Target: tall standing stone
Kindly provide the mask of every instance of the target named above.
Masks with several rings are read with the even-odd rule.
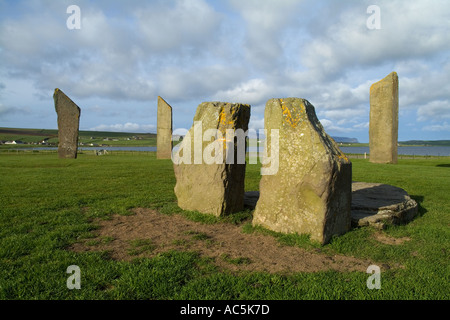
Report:
[[[172,140],[172,107],[162,98],[158,96],[158,106],[157,121],[156,144],[156,159],[170,159],[172,154],[172,149],[173,145]]]
[[[248,129],[248,124],[250,116],[250,106],[245,104],[217,102],[203,102],[198,107],[194,119],[194,124],[179,145],[178,153],[173,157],[176,182],[174,190],[178,200],[178,206],[185,210],[190,210],[220,216],[244,210],[244,184],[246,163],[245,162],[245,134]]]
[[[172,138],[172,107],[162,98],[158,95],[157,114],[157,159],[170,159],[173,145]]]
[[[80,114],[81,112],[80,108],[60,90],[56,88],[53,96],[57,115],[58,131],[58,154],[59,158],[77,158],[77,153],[79,129]]]
[[[398,142],[398,76],[396,72],[392,72],[382,80],[373,84],[370,89],[370,118],[369,135],[370,157],[370,162],[377,163],[397,163],[398,152],[397,148]]]
[[[351,226],[351,200],[352,170],[351,163],[334,141],[326,132],[317,118],[314,107],[307,100],[298,98],[289,98],[285,99],[271,99],[266,104],[264,119],[267,143],[266,152],[273,160],[278,147],[278,171],[268,175],[263,175],[260,182],[260,196],[253,215],[253,225],[260,225],[271,230],[284,233],[310,234],[310,238],[324,244],[328,242],[333,235],[339,235],[348,231]],[[277,130],[279,138],[278,143],[272,141]],[[263,168],[270,165],[266,163]]]

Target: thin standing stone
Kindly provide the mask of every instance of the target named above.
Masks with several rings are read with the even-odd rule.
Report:
[[[157,116],[157,159],[171,159],[171,154],[173,145],[172,138],[172,107],[162,98],[158,95]]]
[[[393,164],[397,163],[398,157],[398,113],[399,109],[398,98],[398,76],[396,72],[392,72],[383,79],[373,84],[370,89],[370,115],[369,136],[370,158],[370,162],[375,163],[389,163]]]
[[[58,129],[58,154],[59,158],[70,158],[77,159],[77,153],[79,130],[79,124],[81,111],[79,107],[59,89],[56,88],[53,96],[57,115]]]

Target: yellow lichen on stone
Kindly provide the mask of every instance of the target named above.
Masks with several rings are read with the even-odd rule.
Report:
[[[342,160],[340,159],[343,159],[347,164],[349,161],[349,160],[347,156],[345,154],[341,153],[338,155],[338,159]]]
[[[226,124],[226,116],[224,108],[223,107],[219,115],[219,124],[225,126]]]
[[[229,109],[229,113],[228,116],[229,120],[227,122],[227,113],[225,109],[225,107],[222,107],[220,112],[219,115],[219,129],[223,137],[217,140],[222,142],[223,147],[223,151],[225,152],[227,148],[227,143],[230,141],[226,139],[226,130],[229,129],[234,129],[235,123],[233,119],[233,115],[236,113],[236,109],[232,107]]]
[[[283,117],[284,115],[285,120],[292,128],[296,128],[298,124],[300,121],[300,116],[298,113],[295,117],[293,116],[292,116],[291,112],[288,108],[288,107],[283,104],[283,100],[281,99],[280,99],[282,111]]]

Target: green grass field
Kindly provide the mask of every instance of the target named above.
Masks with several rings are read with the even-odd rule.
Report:
[[[156,146],[156,134],[148,133],[137,133],[115,132],[93,131],[85,131],[81,130],[79,133],[79,142],[87,146],[91,143],[97,145],[120,146],[127,146],[131,147],[138,146]],[[31,129],[9,128],[4,128],[0,127],[0,141],[8,141],[19,140],[27,144],[11,145],[0,145],[0,148],[20,148],[35,147],[37,146],[29,143],[38,143],[46,138],[48,143],[56,145],[58,144],[58,130],[46,129]]]
[[[234,273],[220,270],[209,260],[189,251],[171,251],[152,258],[137,258],[131,262],[115,261],[105,252],[76,253],[66,249],[70,244],[92,237],[93,218],[107,218],[112,214],[129,215],[132,207],[158,208],[159,212],[180,214],[195,220],[211,223],[224,221],[241,224],[243,232],[266,232],[250,227],[251,215],[246,211],[234,219],[218,219],[196,213],[182,211],[177,206],[173,189],[175,182],[171,160],[156,160],[155,155],[134,155],[96,156],[82,153],[77,160],[59,160],[55,154],[0,154],[0,299],[252,299],[449,299],[450,205],[450,158],[400,160],[399,165],[377,165],[362,159],[353,160],[353,180],[391,184],[405,189],[420,205],[420,216],[405,226],[390,226],[382,233],[395,238],[407,237],[411,240],[398,245],[388,245],[374,240],[373,235],[377,231],[369,227],[354,229],[320,249],[328,254],[340,254],[372,259],[390,265],[401,264],[402,268],[382,268],[380,289],[369,290],[366,285],[368,273],[330,271],[309,273],[275,274],[260,272],[244,272]],[[286,236],[272,233],[282,245],[300,246],[310,250],[317,250],[316,244],[310,243],[307,237],[295,235]],[[66,270],[72,264],[81,268],[81,290],[69,290],[66,284],[68,276]],[[247,165],[246,190],[258,190],[260,176],[258,165]],[[136,249],[141,248],[141,243],[136,243]]]

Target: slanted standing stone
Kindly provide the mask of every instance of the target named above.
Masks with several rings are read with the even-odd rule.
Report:
[[[370,157],[370,162],[377,163],[397,163],[398,152],[397,148],[398,140],[398,77],[396,72],[392,72],[388,76],[372,85],[370,89],[370,118],[369,135]]]
[[[172,138],[172,109],[170,105],[162,98],[158,96],[157,115],[157,159],[170,159],[173,145]]]
[[[271,156],[271,135],[273,130],[279,130],[279,167],[277,173],[270,175],[263,175],[260,182],[260,196],[253,215],[253,225],[260,225],[271,230],[284,233],[310,234],[310,238],[324,244],[328,242],[333,235],[339,235],[348,231],[351,226],[351,187],[352,170],[351,163],[325,131],[316,116],[314,107],[307,100],[298,98],[288,98],[286,99],[271,99],[266,104],[264,119],[267,139],[267,155]]]
[[[243,210],[244,206],[245,153],[245,137],[243,133],[247,132],[250,115],[250,106],[245,104],[217,102],[203,102],[198,107],[194,119],[194,124],[180,144],[178,156],[174,156],[174,168],[176,183],[174,190],[178,200],[178,206],[185,210],[190,210],[220,216]],[[227,128],[231,132],[236,133],[237,139],[226,135]],[[223,154],[211,164],[211,158]],[[208,128],[210,133],[218,132],[216,135],[208,135]],[[224,155],[230,154],[228,158]]]
[[[60,90],[56,88],[53,96],[57,115],[58,131],[58,154],[59,158],[77,158],[77,153],[79,129],[79,123],[81,110],[77,105]]]

